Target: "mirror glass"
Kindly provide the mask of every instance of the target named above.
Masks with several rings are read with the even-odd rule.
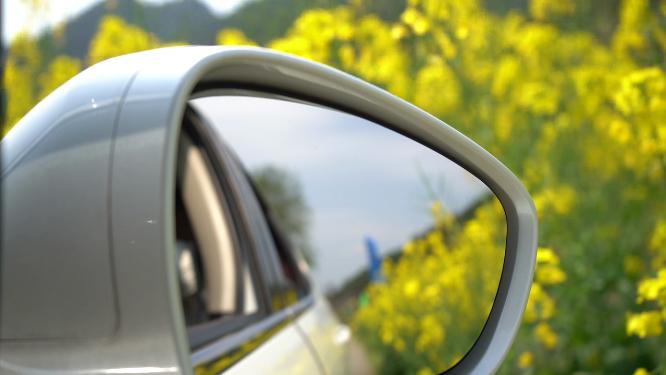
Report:
[[[193,108],[236,155],[269,205],[286,233],[310,265],[317,298],[326,298],[340,321],[351,327],[350,365],[371,367],[373,373],[414,373],[427,368],[443,371],[455,365],[473,346],[484,326],[496,295],[505,255],[506,223],[503,208],[491,190],[474,176],[444,156],[417,142],[375,123],[339,111],[276,97],[249,97],[238,91],[227,91],[225,95],[213,91],[189,102]]]

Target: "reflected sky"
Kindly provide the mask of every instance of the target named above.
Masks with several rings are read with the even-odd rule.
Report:
[[[317,265],[313,272],[318,284],[325,289],[339,287],[345,280],[367,267],[368,261],[363,238],[368,235],[376,239],[383,254],[397,250],[405,241],[433,226],[429,208],[430,196],[421,176],[426,175],[437,196],[454,213],[462,211],[489,191],[483,183],[448,159],[420,144],[399,134],[368,121],[340,112],[297,103],[268,99],[226,96],[202,98],[191,101],[196,110],[212,123],[217,131],[235,151],[248,170],[268,164],[284,168],[297,175],[302,185],[306,201],[312,210],[310,235],[316,251]]]

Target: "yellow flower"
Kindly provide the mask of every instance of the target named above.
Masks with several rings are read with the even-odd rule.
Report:
[[[526,369],[528,367],[532,364],[534,359],[534,355],[530,352],[526,351],[522,353],[521,354],[518,359],[518,367],[522,369]]]
[[[404,287],[404,294],[409,298],[413,298],[419,291],[419,284],[418,280],[414,279],[406,283]]]
[[[434,375],[435,373],[431,368],[425,367],[419,370],[416,375]]]
[[[498,98],[503,98],[510,87],[515,84],[515,80],[520,76],[520,61],[513,56],[505,56],[498,62],[492,84],[491,91],[494,96]]]
[[[572,15],[575,11],[575,2],[571,0],[530,0],[530,14],[536,19],[541,21],[565,15]]]
[[[661,313],[657,311],[640,312],[639,314],[628,313],[627,318],[627,336],[636,335],[642,338],[661,335],[663,331],[662,324],[661,325],[662,318]]]
[[[399,24],[395,24],[391,29],[391,35],[393,39],[399,40],[403,38],[408,34],[408,31],[403,25]]]
[[[422,35],[426,33],[429,29],[430,28],[430,24],[426,18],[422,17],[420,17],[420,18],[416,20],[412,26],[415,35]]]
[[[81,61],[77,59],[64,55],[60,55],[48,66],[48,71],[41,74],[39,79],[42,89],[39,98],[44,98],[60,86],[78,74],[81,70]]]
[[[558,339],[557,335],[551,328],[547,323],[541,323],[537,325],[535,330],[535,334],[540,342],[548,349],[554,348],[557,343]]]
[[[461,100],[461,89],[460,84],[453,70],[447,64],[439,63],[423,67],[417,74],[416,79],[415,96],[414,100],[416,105],[431,113],[444,113],[449,112],[457,108]]]
[[[559,267],[551,265],[542,265],[537,267],[535,277],[536,281],[544,285],[553,285],[562,283],[566,280],[567,276]]]
[[[409,25],[411,25],[420,17],[420,13],[413,7],[408,7],[403,13],[401,16],[402,21]]]
[[[113,15],[107,15],[102,18],[98,31],[93,38],[90,44],[87,60],[90,65],[95,64],[101,61],[114,57],[136,52],[144,51],[162,46],[161,41],[153,35],[136,26],[128,24],[120,17]]]
[[[229,28],[221,30],[217,35],[216,40],[218,45],[235,45],[244,46],[242,45],[251,46],[257,46],[257,44],[245,36],[245,34],[241,30],[233,28]]]
[[[637,368],[633,374],[634,375],[650,375],[650,373],[644,368]]]
[[[469,29],[468,29],[464,27],[460,27],[456,29],[456,37],[461,40],[463,40],[467,38],[469,34]]]
[[[559,265],[560,260],[558,256],[550,248],[538,247],[537,256],[537,264]]]
[[[31,81],[38,71],[41,58],[40,52],[36,41],[31,38],[25,33],[21,33],[11,41],[9,56],[7,57],[3,80],[3,87],[6,91],[6,98],[7,102],[5,122],[0,135],[6,134],[33,106],[37,104],[37,99],[32,86],[25,83]]]
[[[539,218],[542,218],[550,213],[555,213],[559,215],[564,215],[570,212],[574,205],[577,199],[577,195],[575,190],[570,186],[564,185],[556,188],[547,189],[538,194],[534,194],[534,201]]]
[[[433,28],[433,34],[438,45],[441,50],[444,57],[448,60],[450,60],[457,56],[457,48],[455,44],[451,39],[447,33],[440,28]]]
[[[650,250],[657,252],[657,251],[666,252],[666,220],[662,220],[664,219],[658,221],[656,225],[652,235],[650,239],[649,246]]]
[[[350,45],[349,44],[345,44],[340,48],[339,52],[339,56],[342,63],[343,67],[347,69],[351,68],[354,64],[355,60],[355,52],[354,48]]]
[[[648,278],[639,282],[638,287],[638,296],[637,302],[641,303],[645,300],[656,300],[660,298],[666,298],[666,269],[661,269],[658,273],[658,278]]]

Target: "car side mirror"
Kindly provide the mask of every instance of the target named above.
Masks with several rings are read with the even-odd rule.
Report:
[[[104,61],[82,72],[35,107],[1,142],[1,218],[0,369],[18,371],[43,368],[68,370],[73,358],[90,358],[88,365],[106,369],[189,373],[192,369],[180,295],[197,290],[196,260],[186,243],[175,243],[174,201],[179,139],[188,100],[210,90],[230,90],[251,97],[281,97],[343,112],[373,122],[405,136],[450,159],[483,182],[496,195],[506,214],[506,248],[499,287],[486,324],[471,349],[448,373],[453,374],[483,374],[495,372],[508,353],[522,320],[535,268],[537,241],[537,217],[533,201],[522,183],[501,162],[455,129],[407,102],[361,80],[331,68],[293,56],[258,48],[174,47],[128,55]],[[26,343],[35,343],[27,354]]]

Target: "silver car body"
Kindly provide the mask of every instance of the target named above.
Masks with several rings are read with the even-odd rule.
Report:
[[[256,48],[176,47],[129,55],[104,61],[82,72],[42,101],[2,140],[1,197],[2,258],[0,308],[0,372],[4,374],[89,373],[192,373],[194,367],[213,372],[215,361],[261,333],[275,329],[250,352],[228,369],[229,373],[301,372],[344,373],[345,345],[338,341],[339,324],[316,287],[309,297],[259,323],[235,333],[194,353],[190,353],[181,309],[174,253],[174,183],[178,136],[187,101],[196,93],[211,88],[230,88],[312,102],[358,115],[405,134],[454,160],[491,188],[505,208],[508,229],[505,262],[499,290],[487,323],[476,345],[449,373],[494,373],[506,356],[520,324],[529,293],[536,260],[537,218],[534,204],[522,184],[504,165],[462,134],[419,109],[371,85],[333,69],[292,56]]]

